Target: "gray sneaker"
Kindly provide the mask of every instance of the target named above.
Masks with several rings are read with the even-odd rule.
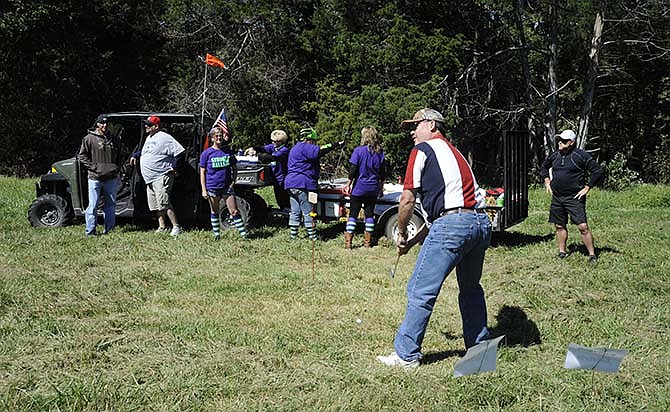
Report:
[[[170,236],[174,237],[178,236],[181,232],[180,226],[176,225],[174,225],[170,233]]]
[[[415,368],[419,366],[419,359],[415,359],[411,361],[406,361],[402,359],[398,356],[396,352],[392,352],[389,356],[377,356],[376,360],[388,366],[396,367],[411,368]]]

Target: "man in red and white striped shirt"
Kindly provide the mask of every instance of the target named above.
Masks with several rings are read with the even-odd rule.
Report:
[[[448,275],[455,266],[459,292],[459,304],[463,326],[463,336],[467,348],[489,338],[485,297],[480,281],[485,253],[491,238],[491,223],[484,210],[485,202],[472,171],[464,156],[446,138],[448,134],[443,116],[437,111],[430,109],[422,109],[415,114],[412,120],[402,121],[402,128],[411,128],[411,135],[415,143],[409,158],[399,208],[397,245],[399,254],[405,254],[409,249],[407,239],[407,225],[412,215],[417,195],[421,200],[421,204],[432,223],[419,253],[414,270],[407,287],[408,302],[404,319],[396,335],[394,342],[395,351],[387,356],[378,356],[377,360],[389,366],[416,367],[422,357],[421,348],[427,325],[442,285]]]

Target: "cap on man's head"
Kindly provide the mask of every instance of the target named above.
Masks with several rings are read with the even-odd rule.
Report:
[[[288,138],[287,133],[283,130],[278,129],[273,131],[272,130],[270,138],[272,142],[277,142],[283,143],[287,142]]]
[[[576,134],[573,130],[567,129],[560,133],[561,134],[556,135],[556,137],[562,140],[568,140],[575,141],[576,139]]]
[[[142,123],[145,125],[150,126],[159,125],[161,120],[160,119],[158,116],[152,116],[154,115],[150,116],[146,119],[142,120]]]
[[[96,123],[104,124],[108,123],[108,117],[105,115],[99,115],[96,119]]]
[[[412,125],[420,122],[424,120],[432,120],[440,122],[445,124],[445,121],[441,113],[435,110],[427,108],[425,108],[416,112],[411,120],[404,120],[401,124],[401,128],[406,128]]]
[[[300,130],[302,140],[310,140],[314,141],[318,140],[318,135],[315,129],[308,127]]]

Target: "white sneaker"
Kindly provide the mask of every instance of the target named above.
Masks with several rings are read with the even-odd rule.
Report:
[[[158,227],[155,231],[155,233],[160,233],[158,234],[167,232],[170,230],[166,227]]]
[[[407,368],[415,368],[419,366],[419,358],[411,361],[406,361],[402,359],[398,356],[396,352],[392,352],[389,356],[377,356],[376,360],[388,366],[393,366]]]
[[[178,236],[181,232],[181,230],[179,226],[178,225],[174,225],[170,233],[170,236],[174,237]]]

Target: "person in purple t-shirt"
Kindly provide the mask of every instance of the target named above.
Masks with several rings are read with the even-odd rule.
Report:
[[[382,189],[385,176],[385,159],[377,131],[374,127],[366,126],[361,131],[361,145],[355,148],[350,158],[349,179],[344,192],[350,195],[350,211],[344,235],[346,248],[350,250],[358,216],[363,206],[365,218],[365,247],[372,247],[372,234],[375,228],[374,211],[376,201]]]
[[[247,149],[244,153],[252,156],[256,155],[262,163],[271,163],[274,177],[273,188],[278,207],[283,211],[289,210],[290,206],[289,197],[288,193],[284,187],[284,183],[288,167],[288,158],[290,149],[287,144],[288,140],[287,133],[283,130],[273,130],[270,136],[272,143],[262,146],[255,146]]]
[[[290,150],[288,160],[288,171],[283,185],[289,194],[291,209],[289,216],[290,237],[294,240],[297,236],[300,223],[301,213],[310,240],[317,240],[316,232],[311,214],[312,205],[309,201],[309,192],[317,192],[320,167],[319,159],[333,150],[344,145],[344,141],[333,144],[318,146],[316,143],[318,136],[315,130],[310,128],[301,130],[302,140]]]
[[[229,146],[232,139],[230,135],[218,127],[214,127],[209,134],[212,145],[201,154],[199,163],[202,192],[202,197],[208,200],[210,207],[210,219],[215,241],[220,239],[220,219],[219,215],[221,198],[223,197],[229,212],[233,219],[234,224],[243,238],[247,236],[246,230],[238,209],[233,188],[236,178],[236,166],[237,160],[233,151]]]

